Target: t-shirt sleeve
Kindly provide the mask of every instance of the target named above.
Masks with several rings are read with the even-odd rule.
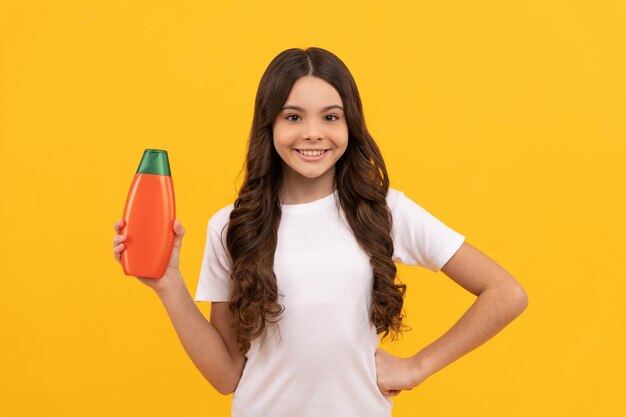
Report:
[[[435,272],[440,270],[461,246],[465,239],[463,235],[450,228],[419,205],[406,196],[403,192],[398,191],[395,203],[391,208],[393,219],[392,236],[394,243],[394,251],[393,260],[398,263],[416,266],[420,266]]]
[[[213,301],[218,302],[225,301],[229,301],[230,287],[230,276],[231,266],[229,257],[226,248],[225,233],[221,234],[209,219],[207,230],[205,247],[198,284],[195,297],[195,301]]]

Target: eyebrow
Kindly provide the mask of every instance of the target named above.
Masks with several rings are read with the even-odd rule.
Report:
[[[305,110],[301,107],[294,105],[285,104],[281,109],[281,111],[287,109],[293,109],[298,111],[305,112]],[[343,112],[343,107],[339,105],[335,104],[324,107],[324,108],[321,109],[320,113],[322,113],[334,108],[337,108],[342,110]]]

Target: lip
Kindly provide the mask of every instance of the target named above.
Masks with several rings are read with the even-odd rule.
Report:
[[[292,151],[302,160],[311,162],[312,161],[318,161],[324,158],[328,152],[330,150],[326,149],[315,149],[321,151],[325,151],[325,152],[318,156],[308,156],[301,154],[296,148]],[[309,149],[301,149],[304,150],[309,151]],[[314,151],[312,148],[310,151]]]

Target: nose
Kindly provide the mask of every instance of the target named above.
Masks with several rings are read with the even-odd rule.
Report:
[[[303,139],[314,140],[318,140],[323,138],[322,128],[319,125],[315,120],[309,120],[306,124],[303,133]]]

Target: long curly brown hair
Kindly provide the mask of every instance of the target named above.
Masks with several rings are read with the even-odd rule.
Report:
[[[251,341],[262,334],[267,323],[276,324],[285,308],[277,302],[278,296],[276,277],[273,267],[281,210],[279,195],[283,180],[281,159],[274,147],[272,126],[296,81],[302,76],[311,75],[323,79],[335,88],[343,101],[349,136],[346,151],[336,163],[333,185],[338,192],[338,199],[357,242],[369,256],[374,275],[371,311],[371,320],[379,334],[384,331],[383,340],[391,331],[394,341],[402,331],[409,329],[402,322],[402,309],[406,286],[395,282],[397,270],[392,258],[394,248],[391,236],[392,217],[386,201],[389,184],[386,168],[380,150],[366,128],[360,96],[355,81],[345,64],[331,52],[320,48],[312,47],[305,50],[298,48],[286,49],[273,59],[261,78],[255,101],[254,115],[248,143],[245,178],[230,214],[227,233],[227,247],[231,260],[231,275],[232,283],[229,307],[235,318],[234,327],[237,337],[238,351],[244,356],[250,348]]]

